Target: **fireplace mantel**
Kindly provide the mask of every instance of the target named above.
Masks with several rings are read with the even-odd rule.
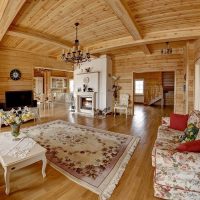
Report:
[[[77,92],[74,94],[79,95],[87,96],[91,96],[96,95],[94,94],[98,92],[96,92]]]
[[[78,113],[84,113],[94,115],[94,114],[96,107],[96,98],[97,92],[76,92],[75,94],[76,102],[75,100],[76,104],[76,107],[75,105],[76,110],[74,110]],[[87,99],[85,98],[89,98],[91,99],[91,103],[90,108],[87,108],[89,109],[83,107],[83,99]]]

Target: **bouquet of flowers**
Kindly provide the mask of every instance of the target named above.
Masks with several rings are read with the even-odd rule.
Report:
[[[10,125],[11,127],[11,133],[14,137],[14,140],[17,140],[17,138],[20,134],[20,126],[22,123],[31,119],[34,117],[34,114],[29,111],[28,107],[24,107],[23,109],[19,107],[19,108],[15,110],[16,109],[12,109],[9,111],[0,111],[0,116],[3,121],[4,124],[6,125]]]
[[[19,107],[19,108],[15,110],[16,109],[12,109],[9,111],[0,111],[0,116],[2,119],[5,125],[21,125],[22,123],[31,119],[34,117],[34,114],[29,111],[28,107],[24,107],[23,109]]]

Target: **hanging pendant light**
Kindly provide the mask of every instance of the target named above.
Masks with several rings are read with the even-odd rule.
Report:
[[[172,54],[172,49],[169,45],[169,42],[166,42],[166,48],[161,49],[161,54],[165,55],[166,54]]]
[[[78,29],[79,23],[77,23],[79,22],[75,23],[76,33],[76,38],[74,42],[73,48],[68,50],[67,54],[64,49],[61,57],[65,62],[69,62],[74,64],[78,64],[77,65],[87,61],[90,61],[90,54],[87,50],[85,53],[82,49],[81,51],[80,44],[78,38]]]

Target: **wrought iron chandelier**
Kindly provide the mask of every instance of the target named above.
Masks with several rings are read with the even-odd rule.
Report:
[[[68,51],[66,54],[64,49],[61,57],[65,62],[70,62],[75,64],[79,64],[83,62],[90,61],[90,54],[87,50],[87,52],[84,52],[84,51],[80,49],[80,45],[79,41],[77,37],[78,37],[78,29],[79,23],[77,23],[79,22],[75,23],[76,33],[76,38],[74,42],[73,48],[68,50]]]
[[[166,42],[166,48],[161,49],[161,54],[172,54],[172,48],[169,46],[169,42]]]

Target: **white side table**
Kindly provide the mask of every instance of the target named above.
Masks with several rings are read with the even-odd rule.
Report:
[[[4,176],[6,188],[5,193],[8,195],[10,192],[10,180],[9,182],[11,172],[15,171],[22,168],[32,164],[36,162],[41,160],[43,164],[42,165],[42,171],[43,179],[46,175],[47,174],[45,172],[47,160],[46,162],[46,157],[45,152],[46,154],[46,149],[42,147],[38,144],[35,144],[34,146],[24,159],[20,158],[19,158],[6,155],[7,156],[0,156],[0,162],[2,165],[4,169]]]

